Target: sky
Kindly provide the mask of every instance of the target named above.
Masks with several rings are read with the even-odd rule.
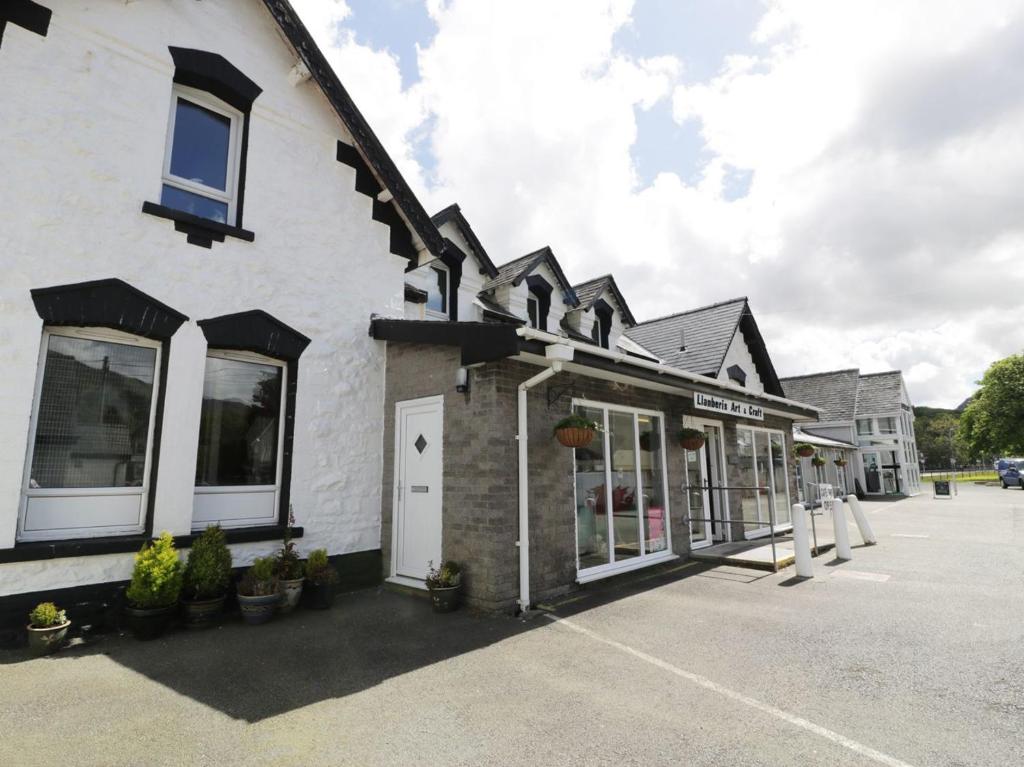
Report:
[[[915,404],[953,408],[969,395],[990,362],[1021,351],[1024,285],[1024,3],[1014,0],[561,0],[292,0],[296,8],[421,201],[431,214],[456,201],[497,264],[549,244],[573,283],[611,271],[639,321],[746,295],[780,377],[856,366],[864,372],[901,369]]]

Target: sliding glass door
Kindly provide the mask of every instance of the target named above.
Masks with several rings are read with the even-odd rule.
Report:
[[[744,521],[745,535],[749,538],[767,534],[773,518],[776,528],[787,527],[791,524],[791,510],[789,493],[785,439],[782,432],[749,427],[738,427],[736,441],[740,483],[741,517]]]

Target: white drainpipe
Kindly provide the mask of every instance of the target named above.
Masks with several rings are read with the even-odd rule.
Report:
[[[529,511],[527,394],[530,389],[562,371],[562,362],[573,359],[573,349],[563,345],[548,346],[546,356],[553,361],[551,366],[518,385],[518,423],[517,427],[518,455],[518,480],[519,540],[520,590],[519,605],[521,612],[526,613],[530,608]]]

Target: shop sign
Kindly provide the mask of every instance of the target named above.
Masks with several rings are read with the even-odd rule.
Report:
[[[753,404],[731,400],[726,398],[709,395],[699,392],[694,392],[694,405],[696,409],[711,411],[721,414],[741,418],[764,420],[764,412],[762,407]]]

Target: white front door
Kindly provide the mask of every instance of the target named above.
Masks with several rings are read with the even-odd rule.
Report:
[[[396,404],[396,436],[392,576],[423,583],[431,562],[438,566],[441,559],[442,529],[442,396],[400,402]]]
[[[686,471],[686,492],[691,520],[690,531],[692,548],[699,548],[715,541],[728,540],[726,497],[722,470],[722,428],[720,422],[694,419],[693,427],[703,430],[707,437],[705,445],[697,451],[685,451]]]

